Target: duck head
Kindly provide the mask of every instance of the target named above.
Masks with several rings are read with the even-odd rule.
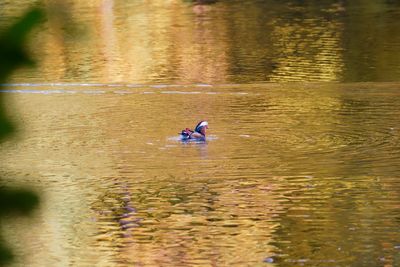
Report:
[[[206,121],[200,121],[195,128],[195,132],[197,132],[205,136],[206,132],[206,129],[208,129],[208,122]]]

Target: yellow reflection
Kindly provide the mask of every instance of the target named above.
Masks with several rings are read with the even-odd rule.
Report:
[[[343,69],[341,34],[343,24],[337,21],[326,20],[322,18],[316,19],[306,19],[302,20],[296,19],[289,22],[277,21],[273,28],[272,41],[276,56],[273,60],[276,62],[276,68],[272,73],[270,80],[275,81],[336,81],[340,80]]]

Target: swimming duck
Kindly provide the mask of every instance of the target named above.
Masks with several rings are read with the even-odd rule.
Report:
[[[200,121],[196,126],[194,130],[194,131],[188,128],[185,129],[181,131],[181,139],[184,140],[205,140],[206,136],[206,129],[208,129],[208,122],[206,121]]]

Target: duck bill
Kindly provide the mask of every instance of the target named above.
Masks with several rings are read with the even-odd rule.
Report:
[[[208,126],[204,126],[206,127],[202,127],[201,132],[204,136],[206,133],[206,129],[208,129]]]

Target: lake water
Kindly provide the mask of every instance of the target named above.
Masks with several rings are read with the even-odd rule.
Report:
[[[2,233],[17,255],[16,266],[400,266],[400,35],[396,34],[400,26],[400,5],[393,1],[360,1],[356,5],[333,1],[311,2],[292,1],[282,4],[272,1],[221,1],[211,5],[197,5],[183,1],[82,2],[72,1],[68,7],[82,37],[68,38],[58,34],[62,29],[47,22],[33,37],[31,48],[40,65],[35,69],[24,69],[16,73],[9,85],[0,88],[19,130],[16,136],[1,145],[2,183],[29,185],[39,192],[42,200],[39,209],[29,218],[10,218],[2,224]],[[181,128],[194,127],[200,119],[207,119],[210,127],[205,143],[183,143],[177,138]],[[2,21],[19,13],[7,3],[2,11]]]

